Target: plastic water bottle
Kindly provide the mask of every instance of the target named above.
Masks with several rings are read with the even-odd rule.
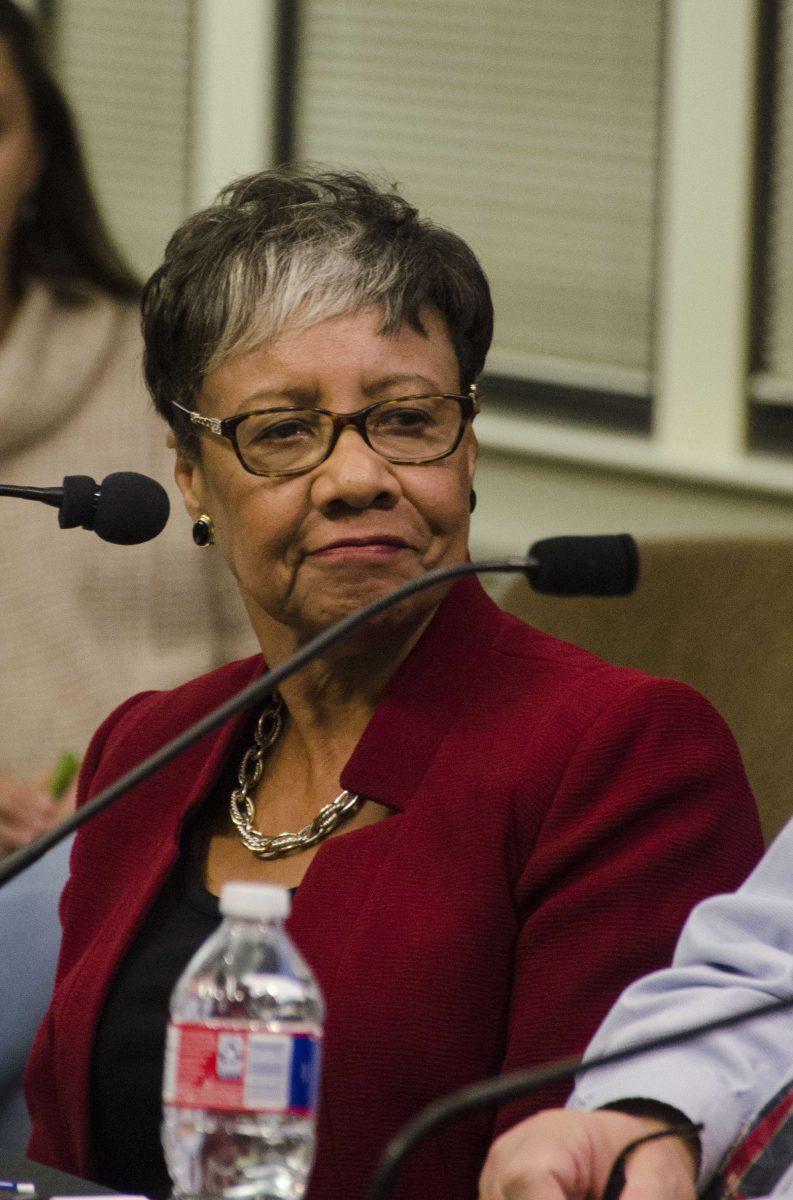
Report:
[[[290,895],[285,889],[269,885],[231,882],[223,887],[220,900],[223,923],[193,957],[173,991],[165,1053],[163,1149],[176,1200],[298,1200],[303,1196],[313,1161],[324,1004],[311,972],[284,930],[283,922],[290,910]]]

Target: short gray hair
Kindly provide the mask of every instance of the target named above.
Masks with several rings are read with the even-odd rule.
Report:
[[[459,365],[461,389],[466,392],[482,369],[492,335],[492,303],[486,276],[471,248],[456,235],[426,219],[393,190],[357,173],[328,172],[312,174],[284,169],[241,178],[222,191],[215,204],[187,219],[168,241],[163,262],[144,287],[142,305],[146,379],[158,411],[169,422],[182,449],[197,454],[197,438],[186,417],[173,407],[172,400],[191,408],[207,374],[236,356],[324,319],[377,307],[383,310],[382,332],[390,333],[406,322],[421,332],[420,308],[434,306],[446,323]]]

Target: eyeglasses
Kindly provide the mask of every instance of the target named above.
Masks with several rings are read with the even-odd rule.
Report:
[[[253,474],[263,476],[290,476],[311,470],[330,456],[343,430],[351,425],[370,448],[391,463],[407,465],[433,462],[452,454],[460,443],[466,424],[478,410],[475,401],[476,388],[472,387],[468,395],[440,394],[399,397],[376,402],[354,413],[340,414],[318,408],[277,407],[249,412],[223,419],[205,416],[172,401],[173,406],[187,415],[193,425],[231,441],[242,468]]]

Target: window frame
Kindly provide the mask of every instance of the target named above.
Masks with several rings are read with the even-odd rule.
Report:
[[[476,425],[482,445],[506,453],[781,495],[793,495],[791,463],[749,447],[748,377],[752,360],[754,272],[758,98],[758,39],[766,0],[667,0],[662,91],[663,126],[659,187],[653,380],[610,378],[607,369],[600,389],[559,380],[539,365],[493,361],[482,391],[486,401]],[[282,162],[291,148],[290,114],[293,103],[294,70],[283,72],[283,59],[294,65],[299,28],[299,0],[236,0],[234,23],[218,22],[215,0],[194,0],[197,14],[191,207],[205,204],[215,189],[235,174]],[[258,105],[259,120],[239,122],[241,95],[247,107]],[[519,406],[516,397],[522,384],[531,402]],[[582,395],[588,402],[576,410],[575,400]]]
[[[484,447],[516,453],[768,492],[793,494],[793,472],[789,465],[750,447],[748,380],[756,323],[753,315],[756,196],[758,55],[765,0],[667,0],[664,34],[655,293],[656,309],[652,374],[603,370],[603,381],[554,378],[559,364],[501,362],[495,354],[480,388],[485,402],[476,426]],[[293,64],[299,32],[299,0],[281,0],[280,19],[286,23]],[[280,145],[293,144],[287,131]],[[280,121],[290,120],[282,104]]]

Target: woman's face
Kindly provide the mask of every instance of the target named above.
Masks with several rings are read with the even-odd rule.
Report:
[[[303,474],[284,478],[257,477],[243,470],[229,441],[203,436],[200,462],[177,458],[177,477],[192,519],[205,512],[213,518],[216,540],[234,572],[260,643],[268,645],[277,626],[292,631],[299,642],[377,597],[434,568],[463,561],[467,552],[469,497],[477,446],[469,423],[459,447],[450,457],[422,465],[393,465],[369,448],[354,428],[345,428],[328,460]],[[352,413],[380,399],[432,392],[459,393],[459,367],[444,321],[433,309],[422,312],[425,335],[405,325],[388,337],[379,332],[381,312],[371,311],[329,318],[229,362],[206,377],[198,405],[202,413],[223,418],[262,407],[264,402],[317,406],[340,413]],[[438,600],[418,597],[408,613],[411,621],[429,614]]]
[[[34,189],[41,170],[41,155],[33,123],[30,99],[4,40],[0,38],[0,254],[3,260],[7,259],[22,202]]]

